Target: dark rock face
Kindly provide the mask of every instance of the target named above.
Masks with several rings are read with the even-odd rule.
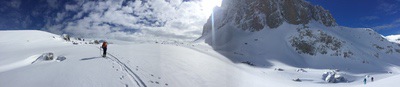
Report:
[[[333,26],[338,26],[335,20],[329,12],[320,6],[315,6],[303,0],[223,0],[221,7],[216,9],[214,14],[216,20],[215,28],[217,29],[229,22],[233,22],[236,27],[245,30],[253,31],[258,31],[263,29],[266,27],[272,29],[279,27],[284,22],[291,24],[298,25],[303,24],[307,24],[313,20],[330,27]],[[209,31],[206,29],[211,29],[210,19],[204,27],[204,31]]]

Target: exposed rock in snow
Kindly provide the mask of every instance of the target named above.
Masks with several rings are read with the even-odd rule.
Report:
[[[340,40],[339,40],[333,36],[326,33],[320,30],[316,31],[311,30],[307,29],[298,29],[296,30],[300,33],[296,36],[293,36],[290,41],[291,45],[296,48],[296,49],[299,53],[303,53],[312,55],[316,55],[317,53],[324,54],[329,54],[333,56],[337,56],[341,55],[342,53],[338,53],[341,52],[342,44],[345,42]],[[349,54],[344,56],[345,57],[349,57],[353,54],[350,50],[348,53],[346,52],[342,54],[345,54]],[[327,53],[329,52],[334,52],[332,53]]]
[[[301,68],[299,69],[297,69],[296,72],[307,72],[307,71]]]
[[[44,53],[42,56],[44,60],[53,60],[54,58],[54,54],[50,52],[51,53]]]
[[[211,19],[204,25],[203,36],[197,40],[203,40],[213,48],[234,62],[239,63],[246,61],[251,62],[252,65],[271,67],[275,65],[270,61],[278,61],[285,64],[298,67],[316,68],[321,69],[337,68],[344,71],[350,71],[367,70],[371,72],[382,72],[387,67],[392,64],[396,65],[400,65],[397,61],[400,61],[400,46],[390,42],[383,38],[380,34],[369,28],[351,28],[338,26],[328,11],[319,6],[314,6],[303,0],[224,0],[221,7],[215,9],[214,17],[215,29],[213,33],[211,31]],[[376,66],[376,64],[385,64],[381,66]],[[366,67],[376,67],[374,68],[364,68]],[[234,55],[228,54],[233,53]]]
[[[66,60],[66,57],[64,56],[58,56],[56,60],[59,62]]]
[[[300,82],[302,81],[298,78],[294,79],[291,79],[296,82]]]
[[[280,71],[284,71],[284,69],[280,68],[276,68],[273,70]]]
[[[331,72],[326,72],[322,75],[322,79],[326,81],[327,82],[331,83],[346,82],[347,80],[341,75],[340,74],[333,71]]]
[[[296,25],[304,24],[308,24],[312,21],[316,21],[327,26],[338,26],[335,20],[332,16],[329,11],[326,10],[320,6],[315,6],[306,1],[302,0],[223,0],[221,8],[215,8],[215,15],[216,23],[215,27],[218,29],[230,22],[233,22],[235,26],[239,28],[244,30],[255,31],[259,31],[265,28],[277,28],[285,22]],[[211,22],[210,18],[203,28],[203,35],[205,32],[209,32],[211,28]]]

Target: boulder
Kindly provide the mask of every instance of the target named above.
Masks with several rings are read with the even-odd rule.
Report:
[[[42,55],[44,59],[45,60],[53,60],[54,58],[54,54],[50,52],[51,53],[46,53]]]
[[[329,83],[333,83],[346,82],[347,80],[341,75],[340,74],[333,71],[331,72],[326,72],[322,75],[322,79],[327,82]]]

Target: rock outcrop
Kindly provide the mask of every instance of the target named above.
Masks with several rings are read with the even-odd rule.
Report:
[[[248,30],[253,32],[261,30],[265,28],[273,29],[279,27],[284,22],[295,25],[306,24],[310,23],[312,21],[316,21],[329,27],[334,26],[338,26],[335,20],[332,16],[329,11],[326,10],[320,6],[315,6],[306,1],[302,0],[224,0],[221,7],[217,7],[214,11],[215,16],[215,28],[217,29],[225,25],[226,23],[233,22],[236,27],[244,30]],[[203,34],[206,34],[211,28],[211,16],[210,18],[203,28]]]

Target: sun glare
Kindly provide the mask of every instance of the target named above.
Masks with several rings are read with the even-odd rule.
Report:
[[[222,2],[222,0],[202,0],[201,3],[202,8],[205,14],[210,15],[213,10],[214,7],[216,6],[220,7]]]

